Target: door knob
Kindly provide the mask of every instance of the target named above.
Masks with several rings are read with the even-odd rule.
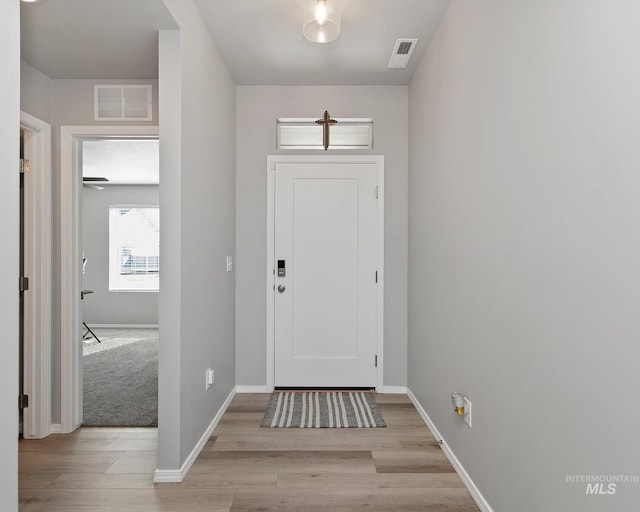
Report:
[[[285,285],[283,284],[279,284],[277,288],[280,293],[283,293],[286,289]]]

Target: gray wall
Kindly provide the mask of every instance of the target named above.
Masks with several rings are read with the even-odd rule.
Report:
[[[52,269],[60,268],[60,189],[60,126],[90,126],[94,125],[113,126],[113,123],[93,121],[93,93],[95,84],[153,84],[153,120],[149,122],[126,123],[127,126],[147,125],[152,126],[158,126],[158,95],[157,80],[52,80],[51,104],[52,144],[52,209],[53,213],[52,222]],[[52,413],[53,423],[60,423],[60,321],[60,288],[59,273],[55,272],[52,284],[52,291],[54,298],[52,305],[52,380],[53,384],[52,403]]]
[[[0,70],[0,149],[0,219],[0,239],[2,243],[0,254],[0,324],[2,328],[2,341],[0,345],[0,428],[0,510],[8,512],[18,512],[18,413],[16,401],[18,394],[18,306],[16,284],[19,269],[18,265],[19,253],[18,242],[19,220],[19,182],[18,173],[14,171],[19,158],[18,131],[20,120],[20,61],[19,1],[15,0],[11,2],[0,2]]]
[[[266,385],[266,245],[267,179],[266,156],[272,154],[291,154],[293,151],[276,151],[276,118],[281,117],[320,117],[326,108],[335,117],[370,117],[374,119],[374,150],[347,153],[352,154],[380,154],[385,156],[385,302],[384,323],[385,353],[384,386],[405,386],[407,361],[407,198],[408,149],[407,144],[407,111],[408,89],[402,86],[385,87],[239,86],[237,91],[237,217],[236,306],[237,310],[236,337],[237,384],[242,385]]]
[[[21,110],[52,124],[52,268],[54,272],[52,283],[52,372],[52,424],[60,423],[60,288],[59,273],[54,270],[60,268],[60,167],[60,125],[78,125],[83,126],[96,125],[113,126],[113,123],[97,123],[93,121],[93,93],[95,84],[153,84],[153,122],[127,123],[127,125],[158,125],[158,95],[157,80],[52,80],[28,63],[21,61]]]
[[[635,407],[640,380],[638,288],[640,281],[640,144],[640,72],[638,66],[640,2],[586,2],[488,1],[453,2],[410,85],[409,274],[409,385],[467,471],[496,512],[636,511],[640,497],[640,484],[618,484],[616,495],[586,496],[586,484],[565,483],[566,474],[638,474],[640,411]],[[457,390],[473,402],[473,429],[469,429],[452,410],[449,395]]]
[[[161,274],[159,390],[159,469],[176,470],[180,468],[208,427],[235,386],[235,274],[226,272],[226,255],[234,256],[235,239],[235,87],[229,72],[192,0],[164,0],[181,31],[162,31],[160,35],[160,81],[162,94],[160,106],[163,121],[160,126],[160,196],[163,270]],[[210,367],[215,371],[215,385],[205,392],[205,370]]]
[[[83,188],[83,247],[84,255],[87,260],[86,271],[83,277],[83,289],[94,290],[93,294],[87,295],[82,302],[83,319],[88,325],[97,324],[158,325],[158,292],[109,292],[109,205],[159,205],[158,186],[129,185],[107,185],[101,190]]]
[[[21,104],[21,110],[35,117],[48,123],[51,123],[51,103],[52,81],[50,78],[23,60],[21,62],[21,96],[20,100]]]

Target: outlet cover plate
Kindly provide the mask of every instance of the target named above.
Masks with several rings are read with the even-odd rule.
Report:
[[[464,421],[469,427],[470,429],[472,426],[472,405],[470,401],[466,398],[464,398]]]

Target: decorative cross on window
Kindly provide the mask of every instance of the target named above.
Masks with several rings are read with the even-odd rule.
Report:
[[[331,115],[326,110],[322,118],[315,121],[318,124],[323,126],[323,144],[325,151],[328,149],[330,142],[330,126],[337,123],[336,119],[331,119]]]

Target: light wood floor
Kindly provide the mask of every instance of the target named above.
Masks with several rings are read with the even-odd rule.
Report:
[[[169,512],[260,512],[267,511],[290,512],[429,512],[475,512],[479,510],[407,397],[402,395],[375,395],[388,427],[379,429],[268,429],[259,427],[269,396],[256,394],[236,396],[184,482],[177,484],[152,484],[156,462],[156,429],[82,429],[70,435],[54,435],[42,441],[20,441],[20,512],[103,512],[107,511],[140,512],[156,511]]]

